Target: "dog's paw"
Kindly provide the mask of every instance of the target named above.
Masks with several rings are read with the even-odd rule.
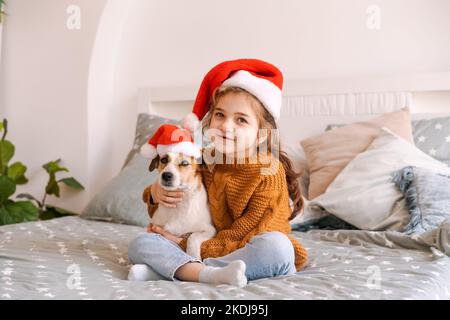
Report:
[[[201,244],[203,243],[191,235],[188,239],[187,243],[186,252],[187,254],[196,259],[201,260]]]

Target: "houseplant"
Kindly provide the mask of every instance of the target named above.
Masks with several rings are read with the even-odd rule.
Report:
[[[27,193],[19,194],[13,201],[12,197],[16,191],[16,185],[25,185],[28,181],[25,175],[27,168],[22,162],[16,162],[9,164],[15,153],[15,146],[6,138],[8,131],[8,123],[5,118],[0,124],[0,134],[2,134],[0,142],[0,225],[16,223],[27,221],[44,220],[69,215],[73,215],[75,213],[50,205],[46,204],[46,200],[49,195],[60,197],[60,184],[64,184],[72,188],[80,190],[85,189],[74,177],[68,177],[60,179],[55,178],[58,172],[68,172],[68,169],[60,166],[60,159],[46,163],[42,167],[48,172],[49,177],[42,200],[39,200],[35,197]]]
[[[5,0],[0,0],[0,25],[2,22],[4,14],[5,15],[6,15],[5,11],[3,9],[5,4]]]

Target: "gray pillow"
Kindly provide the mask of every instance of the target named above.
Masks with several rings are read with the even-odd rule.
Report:
[[[410,223],[406,226],[404,231],[408,234],[420,233],[437,228],[442,222],[450,217],[450,175],[448,175],[427,169],[413,166],[409,166],[397,171],[393,175],[393,179],[396,184],[404,195],[406,200],[406,205],[411,216]]]
[[[119,174],[114,178],[97,194],[91,200],[81,214],[82,218],[134,225],[145,227],[150,221],[147,211],[147,206],[142,200],[142,194],[145,188],[157,180],[159,174],[156,170],[152,172],[148,172],[149,161],[138,153]]]
[[[123,168],[127,165],[136,154],[140,152],[141,146],[145,144],[159,127],[163,124],[168,123],[179,125],[180,121],[148,114],[141,113],[139,114],[136,126],[134,143],[132,148],[128,154],[124,164]]]
[[[441,117],[439,118],[435,118],[412,121],[412,129],[415,145],[422,151],[436,159],[450,165],[450,117]],[[329,124],[324,131],[327,131],[344,126],[347,124]]]

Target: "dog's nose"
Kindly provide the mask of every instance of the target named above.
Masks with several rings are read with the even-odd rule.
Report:
[[[173,173],[169,172],[164,172],[162,175],[162,179],[165,181],[170,182],[173,178]]]

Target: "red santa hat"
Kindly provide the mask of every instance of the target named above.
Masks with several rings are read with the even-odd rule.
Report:
[[[283,77],[281,71],[273,65],[264,61],[256,59],[240,59],[236,60],[226,61],[215,66],[207,73],[202,82],[195,101],[192,113],[185,117],[183,126],[193,132],[208,111],[210,101],[216,88],[239,87],[253,94],[263,105],[277,122],[280,115],[282,100],[282,95]]]
[[[141,153],[145,158],[153,159],[158,155],[162,157],[163,156],[170,152],[177,153],[181,153],[188,156],[192,156],[197,158],[201,155],[199,147],[195,144],[189,131],[172,124],[165,124],[160,126],[154,134],[148,141],[148,142],[141,147]]]

